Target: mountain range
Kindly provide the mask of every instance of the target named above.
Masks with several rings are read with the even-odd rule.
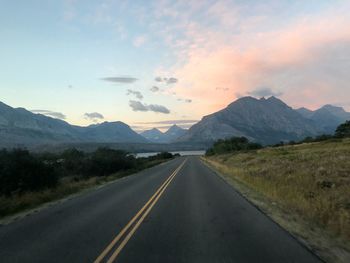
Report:
[[[281,141],[300,140],[308,136],[314,136],[322,134],[332,134],[338,125],[350,119],[350,113],[346,112],[343,108],[330,105],[326,105],[319,109],[314,111],[305,108],[293,109],[279,99],[273,96],[267,99],[263,98],[243,97],[233,102],[223,109],[219,111],[203,117],[200,121],[187,130],[181,128],[176,125],[171,126],[168,131],[163,133],[155,128],[143,132],[139,134],[134,131],[126,124],[120,121],[112,122],[105,122],[84,127],[72,125],[62,120],[53,118],[40,114],[33,113],[23,108],[13,108],[0,102],[0,147],[27,147],[46,144],[79,143],[125,143],[146,144],[153,143],[166,144],[170,143],[182,145],[191,144],[209,145],[216,140],[236,136],[244,136],[251,140],[265,144],[273,144]]]
[[[183,129],[175,124],[174,125],[170,127],[167,131],[163,133],[159,129],[155,128],[141,132],[140,135],[141,135],[151,142],[158,143],[170,143],[175,141],[186,133],[187,130]]]
[[[251,140],[265,144],[273,144],[282,141],[300,140],[308,136],[314,136],[322,134],[329,134],[333,133],[337,126],[347,119],[350,119],[350,113],[346,112],[343,108],[327,105],[315,111],[312,111],[305,108],[294,110],[278,98],[273,96],[267,99],[264,98],[258,99],[251,97],[244,97],[237,100],[230,104],[224,109],[204,117],[197,123],[190,128],[186,134],[181,137],[178,141],[185,141],[212,142],[219,139],[237,136],[244,136]]]
[[[304,117],[313,121],[316,125],[318,127],[325,133],[333,133],[335,128],[340,124],[345,122],[346,120],[350,120],[350,113],[345,111],[342,107],[338,107],[334,106],[328,104],[324,106],[317,110],[313,111],[310,110],[305,108],[300,108],[295,111],[297,111]]]
[[[106,122],[85,127],[71,125],[67,122],[40,114],[35,114],[23,108],[13,108],[5,104],[0,102],[0,146],[4,147],[17,146],[31,146],[40,144],[90,142],[112,143],[120,142],[147,143],[148,141],[143,137],[135,132],[126,124],[122,122]]]

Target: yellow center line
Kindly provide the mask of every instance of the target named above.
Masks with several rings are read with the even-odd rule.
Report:
[[[185,162],[183,162],[179,170],[177,170],[177,171],[167,183],[161,191],[154,201],[149,207],[136,224],[128,234],[115,251],[107,262],[107,263],[111,263],[114,262],[114,261],[121,251],[125,246],[132,236],[134,234],[145,218],[149,213],[153,207],[157,202],[164,192],[168,186],[175,177],[177,173],[182,167],[183,166]]]
[[[135,226],[127,236],[108,261],[108,262],[112,262],[117,256],[121,250],[126,244],[143,220],[147,215],[158,200],[172,180],[183,166],[187,159],[181,163],[181,164],[165,181],[152,196],[147,202],[139,211],[129,222],[119,233],[106,248],[98,257],[93,263],[101,263],[104,258],[121,238],[140,216],[145,210],[146,210],[145,214],[140,219]],[[149,206],[147,210],[146,209]]]

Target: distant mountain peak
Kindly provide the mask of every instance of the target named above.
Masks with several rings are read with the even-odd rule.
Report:
[[[332,104],[327,104],[323,106],[319,109],[325,109],[332,112],[346,112],[343,107],[331,105]]]
[[[305,107],[301,107],[296,110],[301,110],[308,111],[312,112],[313,111]]]
[[[171,131],[184,130],[182,128],[175,124],[173,124],[167,131],[167,132]]]
[[[105,122],[100,124],[96,124],[85,127],[74,126],[62,120],[40,114],[36,114],[23,108],[13,108],[5,104],[0,102],[0,130],[1,134],[0,141],[0,147],[20,145],[27,146],[31,146],[43,144],[60,143],[83,142],[126,143],[145,143],[149,142],[140,135],[136,133],[126,124],[120,121],[112,122]]]
[[[157,128],[152,128],[151,131],[155,131],[161,133],[163,133]]]
[[[281,101],[281,100],[274,96],[271,96],[266,100],[271,101]]]
[[[250,96],[246,96],[238,99],[230,104],[225,108],[219,111],[203,117],[201,121],[191,127],[187,133],[178,141],[214,141],[220,139],[237,136],[244,136],[248,138],[265,144],[274,143],[281,141],[295,140],[302,139],[307,136],[317,135],[318,129],[313,123],[302,116],[286,104],[281,100],[273,96],[266,98],[257,99]]]
[[[256,98],[251,96],[243,96],[245,97],[241,97],[237,99],[238,100],[232,102],[231,104],[237,102],[244,101],[242,102],[253,101],[260,101]]]

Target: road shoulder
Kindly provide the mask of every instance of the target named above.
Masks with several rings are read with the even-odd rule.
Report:
[[[276,203],[269,200],[261,194],[251,189],[243,182],[234,177],[224,173],[220,169],[220,164],[206,158],[202,156],[201,161],[215,173],[235,189],[240,194],[253,205],[274,221],[277,224],[287,231],[296,239],[312,252],[325,262],[343,263],[350,262],[350,254],[342,245],[341,240],[337,240],[325,235],[324,231],[316,227],[309,224],[296,215],[289,213],[283,209]]]
[[[111,175],[99,181],[98,183],[86,186],[79,189],[78,190],[59,198],[55,198],[47,202],[44,202],[40,204],[9,215],[4,217],[0,218],[0,226],[8,225],[16,221],[18,221],[27,217],[38,213],[49,208],[53,207],[81,196],[97,190],[105,187],[118,181],[121,181],[133,176],[137,175],[155,167],[164,165],[175,159],[170,159],[172,160],[162,162],[158,164],[136,172],[135,173],[127,174],[121,177],[119,174]]]

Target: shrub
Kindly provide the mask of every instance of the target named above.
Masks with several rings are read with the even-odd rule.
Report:
[[[153,156],[155,160],[156,159],[170,159],[174,157],[173,154],[172,154],[168,152],[162,152],[160,153],[156,154],[158,155]]]
[[[14,192],[22,193],[28,191],[36,191],[57,186],[58,181],[57,176],[52,166],[40,161],[31,155],[27,150],[16,149],[9,152],[3,149],[0,154],[0,194],[10,195]]]
[[[95,151],[87,161],[85,166],[86,168],[86,174],[94,176],[103,176],[108,175],[122,170],[133,169],[136,165],[136,161],[134,156],[126,154],[127,152],[119,150],[114,150],[106,148],[100,148]]]
[[[350,122],[349,120],[344,123],[338,126],[335,132],[335,136],[339,138],[350,137]]]
[[[262,148],[261,144],[249,142],[248,138],[242,137],[233,137],[229,139],[221,139],[214,143],[214,144],[211,148],[207,150],[206,155],[209,155],[220,154],[239,151],[246,150],[253,150]]]

